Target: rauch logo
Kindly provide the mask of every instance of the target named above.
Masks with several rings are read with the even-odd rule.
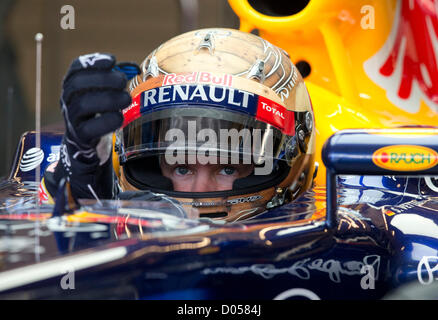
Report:
[[[419,171],[428,169],[434,167],[438,162],[438,153],[434,150],[424,146],[408,145],[394,145],[388,146],[379,149],[373,153],[372,159],[375,165],[385,169],[400,171]]]

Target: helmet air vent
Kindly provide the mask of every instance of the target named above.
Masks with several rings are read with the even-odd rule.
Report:
[[[249,72],[247,78],[252,79],[254,79],[260,82],[261,83],[263,83],[265,79],[264,68],[265,64],[263,60],[257,59],[258,60],[254,63]]]
[[[210,54],[212,54],[212,52],[214,49],[213,34],[212,32],[208,32],[201,41],[198,47],[198,50],[205,48],[209,50]]]
[[[155,55],[153,55],[150,59],[146,70],[143,77],[143,81],[146,81],[147,78],[151,76],[153,77],[157,77],[159,74],[159,70],[157,61]]]

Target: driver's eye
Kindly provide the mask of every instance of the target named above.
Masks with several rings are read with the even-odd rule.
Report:
[[[227,175],[233,175],[236,171],[236,169],[232,167],[226,167],[222,169],[221,168],[220,174]]]
[[[181,166],[175,168],[175,173],[178,175],[185,175],[189,173],[190,171],[187,167]]]

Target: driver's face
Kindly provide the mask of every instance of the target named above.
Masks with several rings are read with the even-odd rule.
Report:
[[[186,192],[206,192],[231,190],[235,180],[250,175],[254,167],[253,165],[243,164],[232,164],[228,165],[218,164],[182,164],[168,165],[165,161],[161,161],[162,174],[171,180],[175,191]]]

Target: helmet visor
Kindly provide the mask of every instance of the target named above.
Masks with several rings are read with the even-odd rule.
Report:
[[[125,161],[142,157],[157,155],[163,155],[168,164],[185,164],[189,163],[212,164],[253,164],[259,166],[281,160],[285,160],[285,148],[290,137],[284,134],[278,129],[269,124],[257,120],[250,116],[245,114],[217,108],[204,108],[197,106],[187,106],[175,108],[166,108],[145,114],[130,123],[122,130],[123,148],[122,152]]]

